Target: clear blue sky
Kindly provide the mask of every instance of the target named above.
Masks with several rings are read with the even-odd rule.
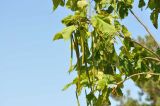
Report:
[[[69,43],[62,40],[60,41],[52,42],[53,35],[64,27],[61,23],[61,19],[69,13],[71,13],[60,7],[56,12],[52,12],[52,4],[51,0],[1,0],[0,5],[0,106],[76,106],[76,103],[74,87],[71,87],[68,91],[62,92],[61,90],[65,84],[73,78],[73,74],[69,75],[67,72],[69,63],[69,55],[70,57],[69,48]],[[133,35],[143,35],[145,34],[143,29],[136,21],[131,15],[123,23],[129,26],[129,31],[134,32]],[[158,32],[160,32],[160,30],[155,31],[147,16],[145,12],[141,12],[134,8],[135,11],[153,31],[152,31],[155,35],[157,40],[160,41],[160,36],[158,36]],[[126,89],[133,88],[133,84],[127,83],[125,84],[127,85]],[[82,102],[82,106],[85,106],[85,102]],[[80,99],[83,101],[85,99]]]

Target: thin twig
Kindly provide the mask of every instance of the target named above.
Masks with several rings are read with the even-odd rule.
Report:
[[[160,60],[156,58],[150,57],[146,57],[143,59],[150,59],[155,61],[160,62]]]
[[[117,86],[123,83],[129,79],[135,76],[142,75],[147,75],[148,74],[156,76],[160,76],[160,73],[156,73],[148,72],[141,72],[143,73],[138,73],[131,75],[122,81],[118,82],[117,85]]]

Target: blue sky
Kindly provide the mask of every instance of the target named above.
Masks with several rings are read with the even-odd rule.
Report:
[[[0,7],[0,106],[76,106],[76,103],[74,87],[70,87],[68,91],[62,92],[61,90],[66,83],[72,80],[74,76],[73,74],[69,75],[67,72],[69,65],[70,54],[69,47],[69,43],[62,40],[54,42],[52,40],[54,34],[59,31],[64,27],[61,23],[61,19],[71,13],[63,8],[59,8],[57,11],[53,12],[52,9],[52,4],[51,0],[1,0]],[[145,31],[134,18],[130,15],[123,23],[129,26],[129,31],[134,32],[132,36],[136,37],[136,35],[144,35]],[[134,10],[147,25],[151,28],[153,33],[158,41],[160,41],[160,37],[158,36],[159,30],[156,31],[149,20],[149,16],[145,16],[148,12],[140,12],[135,8]],[[127,83],[126,81],[126,89],[133,88],[133,84]],[[85,106],[85,102],[82,102],[81,105]],[[83,96],[82,96],[81,100],[84,101]]]

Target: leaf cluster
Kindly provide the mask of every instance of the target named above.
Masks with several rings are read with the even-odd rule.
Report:
[[[81,94],[82,90],[86,90],[86,98],[88,106],[105,106],[110,105],[109,96],[123,96],[122,90],[124,81],[131,77],[135,82],[141,81],[145,81],[150,76],[158,75],[154,73],[159,73],[160,67],[160,53],[153,51],[136,41],[131,38],[131,34],[128,30],[126,26],[122,24],[120,20],[125,18],[132,9],[134,0],[73,0],[69,0],[65,1],[61,0],[53,0],[54,10],[58,7],[58,5],[64,6],[75,13],[66,17],[61,21],[66,27],[61,31],[54,36],[54,40],[62,39],[66,40],[70,40],[71,48],[71,63],[69,72],[76,71],[77,75],[75,79],[64,87],[64,90],[68,88],[71,85],[75,85],[76,89],[77,101],[80,94]],[[153,24],[157,29],[158,25],[157,22],[158,18],[157,15],[157,11],[159,11],[159,5],[155,4],[158,2],[155,0],[149,0],[147,7],[152,10],[151,17]],[[140,9],[145,6],[145,1],[140,0],[138,5]],[[116,40],[119,39],[122,46],[120,47],[118,52],[115,45],[118,41]],[[72,61],[74,58],[78,61],[73,66]],[[160,77],[154,77],[156,81]],[[75,57],[73,56],[73,52],[75,53]]]

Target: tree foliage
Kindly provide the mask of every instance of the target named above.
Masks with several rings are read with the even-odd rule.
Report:
[[[116,98],[116,97],[114,98],[118,101],[120,101],[120,106],[159,106],[160,104],[160,80],[156,80],[155,82],[154,77],[152,77],[149,75],[145,77],[149,77],[149,79],[148,80],[144,82],[145,81],[137,83],[137,86],[142,90],[137,94],[139,95],[139,99],[138,100],[134,100],[131,96],[130,98],[130,92],[132,92],[132,90],[128,91],[128,96],[124,97],[120,97]],[[144,46],[147,47],[152,50],[156,52],[158,48],[157,46],[157,42],[155,42],[155,41],[152,37],[147,35],[147,36],[144,37],[146,38],[143,38],[140,36],[139,35],[137,41]],[[145,98],[145,102],[148,102],[146,103],[142,103],[142,98],[144,98],[144,94],[148,95]]]
[[[62,39],[66,40],[70,40],[71,44],[71,63],[70,67],[69,72],[76,71],[77,75],[75,79],[70,83],[66,85],[64,89],[66,89],[71,85],[76,85],[76,95],[78,103],[79,104],[78,96],[81,94],[82,90],[85,90],[87,102],[87,106],[105,106],[110,104],[109,97],[110,95],[115,96],[122,96],[123,94],[121,90],[125,81],[130,78],[137,83],[145,81],[150,77],[146,76],[153,76],[155,81],[159,79],[160,63],[160,50],[155,51],[143,45],[136,41],[131,38],[132,34],[128,30],[126,26],[121,23],[121,19],[127,17],[129,12],[136,18],[147,31],[151,37],[153,37],[148,29],[132,11],[133,5],[134,0],[69,0],[65,1],[61,0],[52,0],[54,5],[53,9],[55,10],[59,5],[64,6],[75,13],[66,17],[61,21],[66,27],[60,32],[55,35],[54,40]],[[143,0],[139,0],[139,8],[145,7],[151,9],[151,13],[150,18],[155,28],[158,28],[158,16],[160,8],[159,0],[148,0],[147,2]],[[121,42],[121,47],[119,48],[120,52],[118,52],[115,46],[118,38]],[[77,62],[73,66],[72,62],[73,58],[76,58]],[[73,53],[75,53],[76,57],[73,57]]]

